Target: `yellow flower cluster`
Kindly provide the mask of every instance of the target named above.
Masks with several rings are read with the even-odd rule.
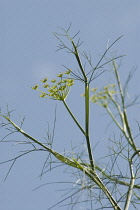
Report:
[[[97,104],[106,108],[108,105],[110,101],[112,96],[115,94],[116,94],[115,86],[116,86],[115,84],[111,84],[109,85],[104,87],[102,91],[98,92],[98,90],[99,89],[95,88],[90,91],[94,92],[95,93],[91,96],[90,100],[94,103],[98,103]]]
[[[39,86],[37,84],[32,87],[33,90],[39,90],[37,91],[41,92],[40,97],[43,97],[57,100],[61,100],[61,101],[65,100],[69,92],[70,88],[74,83],[74,79],[69,78],[63,79],[63,76],[66,75],[70,75],[70,70],[67,71],[59,74],[56,76],[61,79],[58,81],[55,79],[53,79],[49,82],[51,82],[51,86],[48,82],[48,78],[47,77],[42,79],[41,82],[44,83],[43,86],[43,88],[47,89],[47,93],[42,91],[38,89]]]

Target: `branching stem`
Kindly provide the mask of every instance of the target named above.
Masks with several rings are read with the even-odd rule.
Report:
[[[116,64],[115,60],[113,60],[113,65],[115,73],[115,75],[118,86],[121,98],[122,105],[123,119],[124,126],[126,127],[128,135],[131,140],[131,145],[136,152],[137,150],[137,148],[135,144],[134,139],[132,135],[132,134],[129,123],[126,110],[125,106],[124,95],[123,90],[120,79]],[[126,133],[125,131],[124,133]]]

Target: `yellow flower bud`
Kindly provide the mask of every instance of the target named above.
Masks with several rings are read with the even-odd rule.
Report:
[[[43,83],[47,82],[48,78],[46,78],[48,77],[44,78],[40,81]]]
[[[34,90],[36,90],[39,86],[37,84],[33,87],[31,88]]]

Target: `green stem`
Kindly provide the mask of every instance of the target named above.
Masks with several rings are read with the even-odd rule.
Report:
[[[104,176],[108,179],[116,183],[117,184],[124,185],[122,186],[129,187],[130,185],[130,183],[122,181],[116,178],[114,178],[110,175],[105,172],[104,169],[101,168],[97,165],[95,165],[95,169],[96,169]],[[88,167],[92,167],[90,165],[86,163],[80,162],[80,164],[85,166]],[[139,189],[140,189],[140,186],[138,185],[134,185],[134,188]]]
[[[136,157],[134,156],[138,154],[138,152],[135,152],[129,161],[130,172],[131,176],[130,183],[127,194],[126,202],[125,203],[124,210],[128,210],[130,205],[132,195],[133,191],[134,185],[136,178],[134,174],[133,167],[133,158]]]
[[[107,107],[106,108],[106,109],[109,114],[113,120],[122,132],[124,133],[123,127],[122,127],[115,117],[112,113],[110,109]]]
[[[115,117],[112,113],[110,109],[107,107],[106,108],[106,109],[109,114],[118,127],[122,132],[126,138],[128,142],[135,151],[137,151],[137,148],[136,148],[134,143],[133,142],[130,137],[130,135],[128,135],[128,134],[119,123]]]
[[[109,190],[108,189],[104,184],[97,174],[93,171],[86,169],[88,170],[84,170],[85,174],[90,177],[90,179],[94,181],[101,190],[102,188],[102,190],[105,194],[112,205],[113,209],[116,210],[121,210],[120,206],[119,205],[113,197]]]
[[[85,80],[87,80],[87,79],[83,66],[81,61],[80,58],[77,47],[76,46],[73,40],[71,40],[73,46],[75,51],[74,54],[78,63],[78,64],[83,75]]]
[[[0,115],[1,116],[7,120],[14,128],[15,126],[15,129],[27,138],[31,140],[45,149],[52,154],[59,160],[64,163],[73,167],[77,168],[76,164],[72,161],[74,160],[72,160],[59,153],[48,147],[33,137],[24,131],[17,125],[8,117],[4,115]]]
[[[81,61],[80,58],[77,47],[72,39],[71,41],[75,51],[74,54],[78,63],[79,66],[82,74],[84,78],[85,86],[85,134],[87,145],[89,157],[91,166],[93,170],[95,170],[93,157],[92,152],[90,140],[89,133],[89,109],[90,111],[89,104],[89,83],[86,75]]]
[[[91,171],[91,169],[86,168],[76,161],[72,160],[60,154],[49,148],[31,136],[25,132],[12,121],[9,117],[2,115],[1,116],[3,117],[13,125],[16,129],[18,131],[26,137],[30,139],[34,142],[46,149],[46,150],[50,152],[58,159],[66,164],[79,169],[82,171],[84,171],[86,175],[92,179],[103,191],[110,201],[112,205],[115,210],[121,210],[121,209],[115,200],[110,193],[106,187],[95,172],[94,174],[94,171]]]
[[[138,150],[135,144],[132,134],[129,123],[127,116],[127,114],[125,106],[124,95],[123,90],[120,79],[117,68],[116,63],[117,62],[113,61],[113,65],[115,73],[116,80],[117,82],[121,97],[122,105],[123,114],[124,118],[124,123],[125,125],[123,126],[126,126],[127,132],[129,136],[129,139],[130,137],[132,143],[131,144],[131,145],[136,152]]]
[[[124,115],[119,104],[118,104],[110,93],[108,93],[108,95],[110,98],[112,102],[113,102],[117,109],[120,117],[121,122],[123,126],[123,129],[126,133],[126,126],[124,122]]]
[[[85,125],[86,137],[88,152],[91,166],[94,172],[95,169],[93,157],[92,153],[90,140],[89,133],[89,114],[90,110],[89,99],[89,85],[86,81],[85,86]]]
[[[64,99],[63,102],[67,110],[73,119],[74,121],[77,125],[84,135],[86,135],[85,131],[84,130],[79,123],[72,113],[67,104]]]

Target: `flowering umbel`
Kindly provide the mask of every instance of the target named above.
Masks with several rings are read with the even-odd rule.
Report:
[[[91,90],[94,94],[92,95],[90,99],[92,102],[97,104],[101,106],[106,108],[110,102],[110,99],[111,101],[113,95],[116,94],[115,84],[109,84],[109,85],[104,87],[100,92],[99,90],[99,93],[97,88],[95,88]]]
[[[64,75],[70,75],[70,74],[71,72],[69,69],[68,71],[58,74],[57,76],[59,79],[59,81],[55,80],[57,79],[53,79],[49,82],[51,83],[48,83],[48,79],[47,77],[42,79],[41,81],[43,84],[43,88],[47,89],[46,90],[45,92],[40,90],[39,89],[39,85],[37,85],[37,84],[32,87],[33,90],[37,90],[41,93],[40,96],[40,97],[44,98],[48,98],[51,99],[64,101],[68,95],[69,91],[70,91],[70,87],[74,84],[74,79],[70,78],[70,76],[69,77],[69,78],[64,77]]]

